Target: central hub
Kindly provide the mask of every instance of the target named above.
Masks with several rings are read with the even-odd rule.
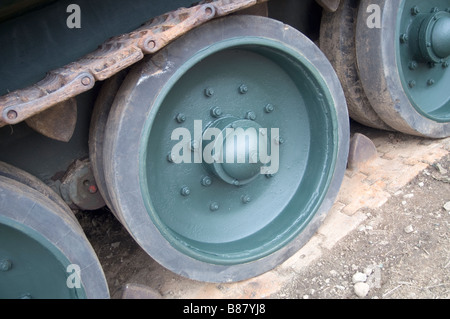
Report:
[[[445,61],[450,55],[450,13],[444,11],[440,11],[429,14],[422,14],[417,17],[412,25],[409,38],[413,49],[419,59],[426,62],[441,63]]]
[[[204,158],[204,164],[206,169],[227,183],[235,185],[243,185],[249,183],[259,175],[265,159],[261,157],[260,146],[260,141],[264,143],[263,136],[263,132],[260,125],[253,120],[241,119],[230,116],[218,119],[209,125],[203,132],[203,154],[212,154],[210,159]],[[267,152],[262,153],[267,154]]]

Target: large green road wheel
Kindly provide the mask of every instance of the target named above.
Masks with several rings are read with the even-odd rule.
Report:
[[[437,138],[450,136],[450,92],[449,88],[450,78],[449,58],[450,54],[450,0],[432,0],[428,1],[412,0],[364,0],[360,3],[356,33],[357,61],[362,84],[372,106],[383,121],[396,130],[409,134]]]
[[[106,126],[103,158],[106,184],[114,209],[130,233],[146,252],[162,265],[176,273],[199,281],[222,282],[237,281],[253,277],[272,269],[294,254],[316,231],[331,207],[339,190],[346,167],[349,141],[349,121],[344,94],[334,70],[324,55],[311,41],[295,29],[269,18],[250,16],[235,16],[213,21],[190,32],[132,69],[123,83],[114,101]],[[220,151],[224,152],[226,158],[221,162]],[[271,152],[264,152],[264,141]]]
[[[9,178],[4,176],[19,170],[10,170],[9,165],[7,170],[2,170],[0,174],[0,299],[30,298],[35,299],[109,298],[108,287],[100,264],[95,253],[74,216],[67,206],[62,207],[60,201],[48,197],[35,189],[43,189],[47,191],[44,185],[35,184],[36,180],[28,178],[27,174],[22,172]],[[17,180],[25,181],[29,186]]]
[[[364,125],[375,128],[387,130],[392,130],[378,115],[373,109],[365,93],[359,77],[356,59],[355,34],[359,0],[342,0],[336,12],[330,12],[324,11],[321,22],[320,31],[320,47],[335,69],[340,80],[347,100],[349,114],[352,119]]]

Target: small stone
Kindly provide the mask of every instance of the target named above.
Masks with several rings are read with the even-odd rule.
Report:
[[[363,298],[361,297],[366,297],[370,289],[369,285],[363,282],[357,282],[354,286],[354,291],[357,296]]]
[[[446,203],[445,203],[443,207],[446,211],[450,212],[450,201]]]
[[[352,280],[353,283],[364,282],[367,280],[367,275],[363,273],[359,272],[358,272],[353,275]]]
[[[424,185],[424,183],[423,182],[419,182],[418,186],[421,187],[425,186]]]
[[[404,230],[405,233],[412,233],[414,230],[412,225],[409,225],[405,227]]]
[[[407,194],[403,196],[403,198],[408,199],[414,197],[414,194],[410,193],[411,194]]]

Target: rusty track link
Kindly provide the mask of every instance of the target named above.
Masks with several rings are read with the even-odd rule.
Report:
[[[229,14],[269,0],[205,0],[190,8],[181,8],[154,18],[133,32],[114,37],[105,42],[95,51],[90,53],[78,60],[58,69],[50,71],[44,79],[29,87],[11,92],[0,97],[0,127],[10,124],[16,124],[59,103],[86,91],[92,88],[96,81],[102,81],[137,62],[147,54],[153,54],[180,36],[192,29],[212,19]]]

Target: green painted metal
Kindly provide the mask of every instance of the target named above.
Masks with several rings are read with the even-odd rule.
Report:
[[[130,32],[152,18],[183,6],[189,6],[194,0],[171,0],[159,1],[137,0],[132,1],[112,0],[60,0],[56,1],[30,1],[43,6],[32,7],[33,9],[24,14],[0,22],[0,43],[8,43],[0,51],[0,95],[29,86],[44,78],[47,72],[73,62],[96,49],[101,44],[111,37]],[[80,9],[80,28],[68,28],[67,21],[72,11],[67,9],[70,4],[77,4]],[[14,8],[17,3],[16,11],[29,5],[19,0],[9,4],[3,9]]]
[[[448,84],[450,80],[449,60],[450,52],[450,1],[444,0],[421,1],[417,0],[404,0],[401,5],[401,9],[398,14],[397,39],[397,57],[402,84],[407,95],[415,109],[424,116],[435,121],[444,123],[450,121],[450,95],[448,89]]]
[[[276,41],[259,37],[241,37],[217,43],[200,52],[181,67],[161,91],[156,103],[148,115],[141,146],[141,189],[149,216],[171,245],[192,258],[218,265],[233,265],[257,260],[281,248],[301,232],[315,214],[328,188],[335,164],[338,145],[336,130],[338,125],[334,105],[327,86],[312,65],[305,57]],[[262,166],[247,161],[254,144],[250,143],[233,155],[245,155],[247,162],[216,164],[194,163],[197,155],[194,140],[204,143],[212,143],[203,134],[207,128],[215,127],[221,131],[232,126],[243,129],[254,128],[279,129],[279,136],[267,136],[279,146],[279,170],[274,174],[259,174],[255,168]],[[184,154],[171,152],[177,143],[185,144],[191,163],[176,163],[176,157]],[[188,136],[171,138],[173,131],[182,127],[192,133]]]
[[[67,285],[67,279],[69,275],[67,271],[67,267],[70,263],[64,255],[41,235],[34,230],[10,219],[0,216],[0,299],[71,299],[86,298],[83,287],[79,288],[69,288]]]

